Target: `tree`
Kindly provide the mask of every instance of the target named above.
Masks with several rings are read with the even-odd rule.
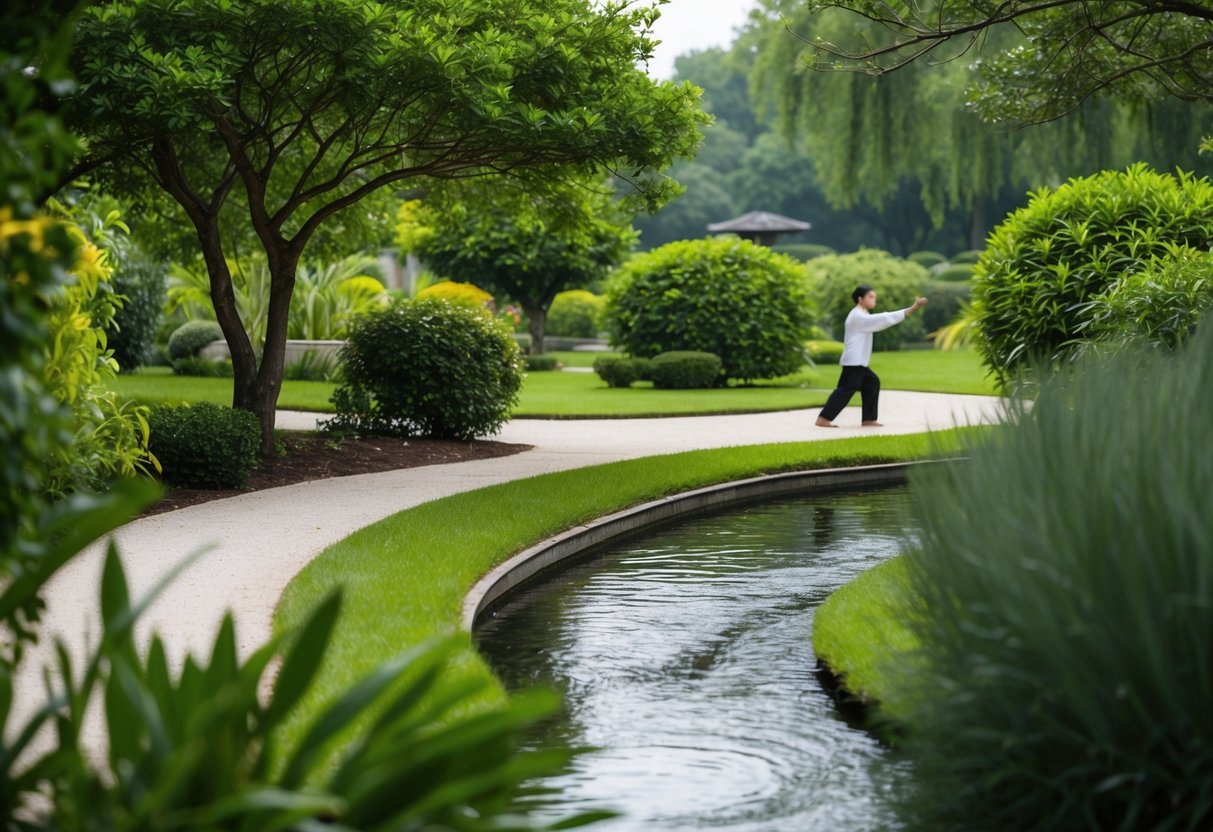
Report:
[[[506,295],[520,304],[530,320],[531,353],[542,354],[547,312],[556,295],[567,288],[582,288],[600,281],[630,250],[638,238],[623,211],[601,179],[557,181],[540,190],[524,190],[499,181],[485,179],[444,189],[415,213],[407,203],[403,208],[399,239],[403,247],[417,252],[438,274]]]
[[[261,421],[263,454],[273,451],[274,412],[282,378],[289,308],[299,258],[319,228],[380,189],[494,173],[524,174],[553,165],[633,171],[637,197],[656,205],[670,194],[673,183],[643,172],[661,169],[694,147],[699,112],[693,87],[654,82],[635,67],[654,45],[646,33],[657,12],[617,1],[598,6],[583,0],[427,0],[388,6],[359,0],[254,0],[232,4],[207,0],[115,0],[86,10],[73,66],[81,84],[69,113],[71,126],[85,138],[87,150],[67,178],[103,170],[112,186],[125,190],[160,188],[173,198],[194,228],[210,278],[212,301],[233,357],[233,406],[253,411]],[[258,357],[235,309],[222,219],[232,203],[242,206],[271,272],[271,296],[263,352]]]
[[[973,90],[978,108],[988,119],[1023,124],[1050,121],[1077,110],[1087,100],[1101,93],[1114,93],[1132,100],[1148,99],[1160,92],[1187,101],[1213,102],[1213,91],[1208,82],[1213,65],[1213,6],[1188,0],[938,0],[932,3],[861,0],[809,0],[804,9],[810,14],[833,9],[846,10],[875,25],[864,27],[866,38],[841,40],[807,38],[817,56],[816,66],[884,74],[929,58],[932,64],[976,53],[979,74]],[[1008,31],[1016,34],[1009,40],[997,40]],[[993,40],[997,49],[982,49]]]
[[[737,205],[729,190],[727,178],[713,168],[695,162],[676,166],[673,173],[684,187],[684,192],[672,200],[660,211],[650,216],[639,216],[635,223],[640,232],[642,248],[653,249],[677,240],[702,238],[707,235],[707,224],[726,220],[738,214]]]

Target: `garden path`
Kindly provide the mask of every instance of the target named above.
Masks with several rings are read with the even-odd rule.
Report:
[[[269,639],[274,607],[289,580],[326,547],[358,529],[411,506],[467,490],[554,471],[657,454],[709,448],[778,442],[834,439],[871,433],[900,434],[992,421],[999,416],[999,401],[991,397],[888,391],[882,393],[883,428],[860,428],[859,408],[849,408],[838,418],[838,430],[813,427],[817,409],[756,414],[613,420],[516,420],[507,424],[495,440],[533,445],[535,449],[513,456],[314,481],[237,496],[135,520],[115,533],[134,597],[143,595],[188,554],[205,550],[150,607],[141,620],[140,643],[153,628],[164,636],[175,659],[207,652],[226,610],[235,612],[240,649],[246,655]],[[62,637],[74,658],[80,657],[99,632],[98,588],[105,547],[98,543],[73,560],[48,586],[44,633]],[[18,706],[40,697],[40,667],[51,655],[44,637],[18,677]],[[317,414],[281,412],[277,424],[283,429],[313,429]]]

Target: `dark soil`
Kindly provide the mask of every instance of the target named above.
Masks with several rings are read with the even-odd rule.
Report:
[[[245,489],[174,489],[144,512],[143,516],[157,514],[240,494],[313,480],[505,456],[528,450],[533,446],[487,441],[465,441],[422,439],[405,439],[382,437],[338,438],[314,433],[288,433],[283,435],[286,454],[262,460],[250,475]]]

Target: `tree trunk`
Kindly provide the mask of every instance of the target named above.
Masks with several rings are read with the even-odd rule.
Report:
[[[230,270],[224,256],[216,218],[216,222],[197,229],[209,278],[212,304],[227,343],[233,366],[233,408],[251,409],[255,394],[258,363],[249,335],[244,329],[236,303]]]
[[[529,319],[530,332],[532,341],[530,350],[530,354],[535,355],[544,354],[544,342],[547,308],[546,306],[532,306],[523,304],[523,308]]]
[[[284,247],[267,251],[271,287],[265,339],[260,363],[250,398],[247,402],[236,405],[252,411],[257,417],[261,428],[261,456],[268,457],[275,453],[274,431],[277,403],[283,379],[290,304],[295,283],[299,254]]]

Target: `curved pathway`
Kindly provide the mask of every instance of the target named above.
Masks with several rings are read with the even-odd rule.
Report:
[[[859,408],[849,408],[838,418],[838,430],[813,427],[816,409],[761,414],[614,420],[516,420],[508,423],[495,440],[533,445],[535,449],[513,456],[314,481],[237,496],[136,520],[118,529],[116,536],[134,598],[141,596],[181,560],[205,546],[207,550],[177,578],[143,616],[140,629],[141,642],[152,628],[164,635],[174,659],[181,660],[185,652],[206,653],[226,610],[235,612],[239,645],[245,655],[269,639],[274,608],[286,584],[323,549],[358,529],[411,506],[467,490],[554,471],[650,455],[698,449],[790,441],[827,440],[861,435],[911,433],[993,421],[999,414],[999,401],[991,397],[884,391],[881,398],[884,428],[860,428]],[[65,567],[48,588],[44,634],[62,636],[76,658],[99,634],[98,591],[104,546],[96,544]],[[27,692],[41,696],[38,668],[49,655],[45,636],[21,669],[18,701],[28,706]],[[285,412],[279,414],[279,428],[309,429],[315,426],[316,414]]]

